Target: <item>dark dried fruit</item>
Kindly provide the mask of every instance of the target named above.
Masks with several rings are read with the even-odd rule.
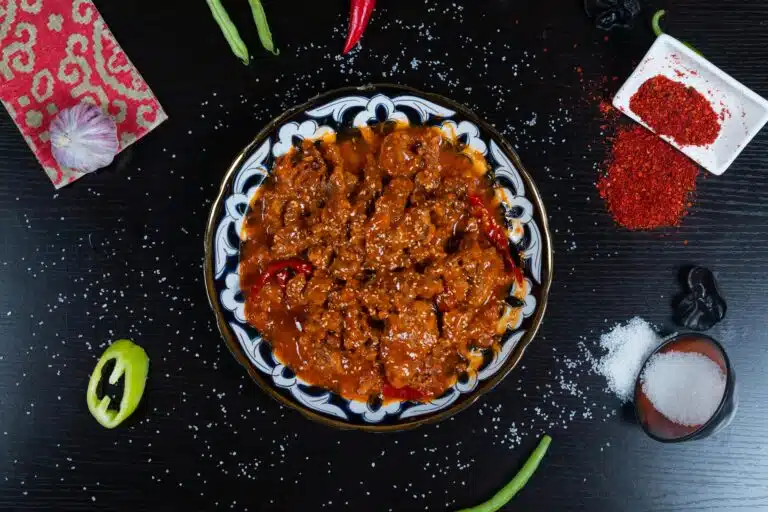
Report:
[[[607,31],[617,27],[630,27],[635,17],[640,13],[641,9],[639,0],[584,0],[584,9],[588,16],[593,19],[596,27]]]
[[[727,305],[719,290],[715,276],[709,269],[702,267],[694,267],[688,272],[687,279],[688,293],[681,298],[675,307],[674,318],[679,325],[698,331],[706,331],[724,318],[727,310]]]

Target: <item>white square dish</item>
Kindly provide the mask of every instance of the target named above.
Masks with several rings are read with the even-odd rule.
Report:
[[[768,121],[768,101],[746,87],[673,37],[664,34],[658,37],[638,66],[613,98],[613,105],[635,121],[650,129],[630,108],[630,100],[644,82],[659,74],[694,88],[708,99],[721,120],[720,132],[715,142],[707,146],[681,146],[667,136],[661,135],[662,139],[671,144],[713,174],[720,175],[730,166],[743,149]]]

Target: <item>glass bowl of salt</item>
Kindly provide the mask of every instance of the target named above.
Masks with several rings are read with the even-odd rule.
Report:
[[[679,442],[709,437],[726,427],[734,417],[738,403],[734,371],[723,348],[716,340],[698,333],[689,333],[672,337],[660,345],[644,362],[635,386],[635,412],[644,431],[652,438],[661,442]]]

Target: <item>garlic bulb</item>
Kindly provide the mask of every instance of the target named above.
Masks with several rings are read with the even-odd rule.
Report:
[[[49,129],[50,139],[53,157],[62,166],[85,172],[91,172],[109,165],[113,160],[118,151],[119,144],[117,136],[117,128],[115,122],[97,106],[89,103],[80,103],[70,108],[60,111],[51,122]]]

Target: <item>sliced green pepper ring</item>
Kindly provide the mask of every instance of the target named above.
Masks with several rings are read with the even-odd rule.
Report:
[[[135,411],[141,400],[145,388],[149,366],[149,359],[144,349],[127,339],[116,341],[105,350],[98,362],[90,378],[87,391],[87,402],[89,410],[95,419],[103,426],[110,429],[119,425]],[[115,364],[108,378],[108,382],[114,386],[124,374],[124,387],[121,401],[117,410],[108,408],[112,399],[106,394],[99,399],[98,392],[104,367],[110,360],[115,360]]]

